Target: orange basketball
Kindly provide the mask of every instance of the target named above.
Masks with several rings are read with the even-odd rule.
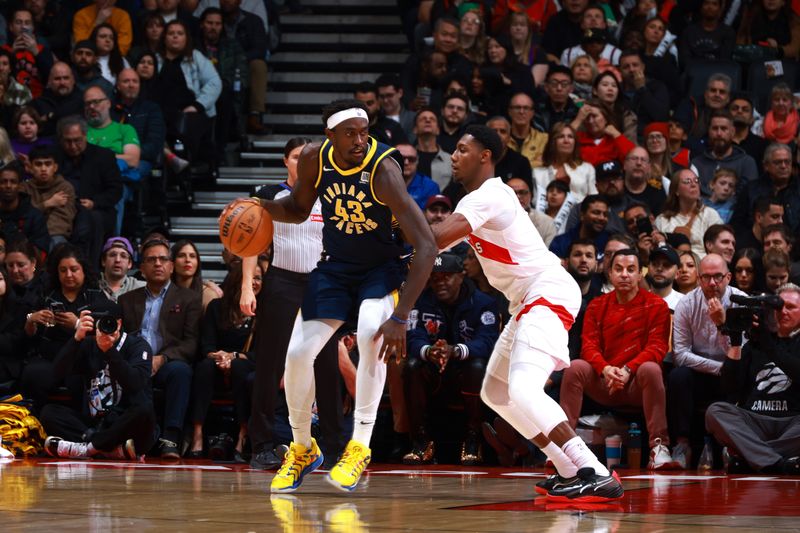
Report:
[[[258,201],[253,199],[239,199],[232,202],[223,210],[219,218],[219,229],[221,243],[232,253],[241,257],[255,256],[266,251],[272,242],[274,228],[271,217]]]

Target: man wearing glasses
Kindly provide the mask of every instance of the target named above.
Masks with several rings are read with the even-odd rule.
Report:
[[[180,287],[170,282],[173,267],[168,241],[157,239],[143,243],[140,270],[146,282],[146,286],[122,295],[119,300],[123,316],[123,329],[130,332],[139,331],[142,338],[148,341],[152,349],[152,368],[153,384],[165,391],[163,430],[159,442],[162,459],[178,459],[180,455],[179,442],[190,395],[192,378],[192,365],[196,357],[202,308],[200,293]]]
[[[70,116],[61,119],[57,125],[58,145],[59,143],[58,167],[64,177],[74,186],[80,206],[75,221],[75,234],[87,247],[87,255],[93,265],[99,260],[104,236],[113,235],[116,221],[116,205],[120,200],[122,192],[122,179],[113,152],[87,142],[88,125],[82,117]]]
[[[675,444],[672,456],[683,468],[691,466],[689,441],[691,436],[692,418],[695,414],[695,409],[723,399],[720,387],[720,373],[730,345],[730,339],[720,331],[725,321],[726,311],[732,305],[730,300],[731,294],[744,295],[740,290],[729,286],[731,275],[726,260],[718,254],[710,253],[699,263],[699,286],[684,296],[675,308],[673,327],[674,368],[668,376],[668,393],[667,408],[672,440]]]
[[[417,151],[411,144],[403,144],[398,144],[396,147],[402,158],[403,175],[406,185],[409,194],[423,211],[429,198],[440,193],[439,186],[429,177],[418,172],[418,156]]]
[[[534,125],[537,130],[544,132],[549,132],[554,124],[558,122],[571,123],[578,113],[578,108],[570,97],[573,87],[573,79],[571,70],[564,66],[551,66],[547,74],[544,85],[545,94],[537,98],[536,110]]]
[[[745,188],[739,191],[731,220],[731,224],[740,231],[750,227],[755,217],[756,202],[761,197],[769,197],[780,203],[784,208],[783,221],[795,235],[800,231],[800,179],[793,173],[792,150],[788,145],[773,143],[766,148],[764,155],[764,173],[760,179],[746,184]]]
[[[504,131],[501,124],[490,125],[501,137],[505,146],[527,158],[530,167],[525,175],[519,175],[513,176],[532,179],[530,168],[543,166],[542,156],[548,141],[548,133],[537,131],[532,127],[534,115],[534,102],[525,92],[516,93],[511,99],[508,108],[508,115],[511,120],[510,130]],[[501,163],[506,159],[506,153],[504,152]],[[502,174],[498,172],[499,177],[503,178]],[[490,122],[498,122],[493,118]]]

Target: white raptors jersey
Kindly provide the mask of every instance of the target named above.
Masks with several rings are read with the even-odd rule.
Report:
[[[498,178],[493,178],[486,181],[476,190],[468,194],[458,203],[455,212],[464,216],[473,230],[466,239],[473,249],[490,284],[502,292],[510,303],[510,311],[513,316],[520,311],[525,303],[542,298],[553,304],[562,305],[574,315],[580,307],[580,289],[555,255],[549,251],[528,215],[521,206],[514,191]]]

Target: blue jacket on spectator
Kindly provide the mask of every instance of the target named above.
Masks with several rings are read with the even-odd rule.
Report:
[[[420,357],[425,347],[433,345],[438,339],[444,339],[452,346],[460,345],[467,357],[489,358],[499,336],[500,322],[495,299],[478,290],[470,280],[464,279],[458,299],[451,309],[447,309],[436,297],[432,289],[428,288],[422,293],[408,319],[407,346],[409,357]]]
[[[429,197],[440,193],[439,187],[430,177],[420,174],[418,171],[407,185],[407,191],[418,205],[420,209],[424,211],[426,203]]]
[[[216,109],[215,104],[221,93],[222,87],[222,82],[212,62],[205,57],[200,51],[195,49],[191,60],[185,59],[181,62],[181,66],[187,86],[194,94],[198,103],[202,105],[207,116],[213,118],[216,114]]]

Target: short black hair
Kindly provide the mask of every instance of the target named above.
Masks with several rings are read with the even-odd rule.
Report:
[[[468,112],[470,105],[470,100],[467,94],[463,92],[459,91],[451,91],[445,95],[442,101],[442,109],[444,109],[448,102],[452,99],[460,99],[465,105]]]
[[[568,76],[571,81],[573,80],[573,75],[571,69],[565,66],[561,65],[551,65],[546,75],[545,81],[549,80],[552,76],[552,75],[560,73]]]
[[[16,160],[14,160],[0,167],[0,173],[7,172],[11,172],[15,174],[20,182],[22,181],[23,173],[23,169],[21,164]]]
[[[447,24],[452,26],[456,28],[460,31],[460,25],[459,20],[451,16],[446,15],[438,18],[434,25],[433,33],[437,32],[443,24]]]
[[[566,194],[570,192],[569,186],[562,180],[555,179],[550,181],[546,187],[546,192],[548,192],[553,188],[557,189]]]
[[[326,128],[327,126],[327,121],[331,116],[340,111],[352,108],[358,108],[364,111],[365,114],[368,113],[367,107],[361,101],[354,99],[341,99],[332,102],[323,108],[322,113],[322,121]]]
[[[57,159],[57,152],[54,145],[49,144],[45,145],[38,145],[32,148],[28,155],[28,160],[33,161],[39,159],[53,159],[55,162]]]
[[[354,94],[359,93],[374,93],[377,97],[377,87],[375,83],[368,81],[363,81],[355,85],[353,92]]]
[[[202,12],[199,20],[202,22],[210,15],[218,15],[224,18],[223,14],[220,8],[216,7],[208,7]]]
[[[475,141],[481,145],[484,149],[488,149],[491,153],[491,157],[492,163],[497,163],[502,154],[503,148],[499,135],[492,129],[484,125],[473,124],[467,127],[465,131],[465,135],[471,135]]]
[[[392,86],[396,90],[400,90],[402,87],[399,77],[395,74],[389,73],[384,73],[377,78],[374,83],[377,88]]]
[[[757,214],[763,215],[767,213],[772,205],[776,205],[782,207],[784,207],[783,203],[776,197],[768,195],[762,195],[757,198],[754,205],[754,213],[759,213]]]
[[[634,208],[642,208],[645,212],[648,217],[652,215],[652,211],[649,205],[643,202],[637,200],[633,200],[628,204],[624,210],[624,214],[625,213]]]
[[[604,203],[608,208],[609,204],[608,199],[604,195],[598,194],[591,194],[586,196],[583,200],[580,205],[580,213],[585,214],[588,210],[591,204],[599,202]]]
[[[619,62],[621,62],[622,58],[630,56],[635,56],[639,58],[642,63],[644,63],[644,56],[641,51],[634,49],[624,49],[621,53],[618,59]]]
[[[611,262],[612,266],[614,261],[618,257],[627,256],[631,256],[635,257],[637,262],[637,266],[641,269],[641,265],[638,252],[632,248],[627,248],[616,251],[612,254]]]
[[[567,258],[571,254],[575,246],[592,246],[594,249],[595,259],[597,256],[597,248],[596,244],[593,239],[587,238],[577,238],[570,243],[568,247],[567,254]]]

